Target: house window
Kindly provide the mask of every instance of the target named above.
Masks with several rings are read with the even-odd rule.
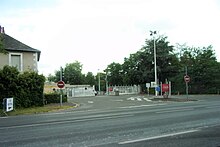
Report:
[[[23,66],[22,53],[10,53],[9,56],[9,65],[12,66],[16,67],[19,71],[23,71]]]

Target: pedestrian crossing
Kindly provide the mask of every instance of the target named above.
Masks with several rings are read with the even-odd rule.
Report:
[[[149,98],[138,96],[136,97],[131,97],[127,98],[127,100],[132,101],[145,101],[149,102],[153,101]]]

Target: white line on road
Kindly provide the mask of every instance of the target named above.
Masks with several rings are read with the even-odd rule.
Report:
[[[123,102],[125,100],[119,99],[117,100],[112,100],[110,101],[117,102]]]
[[[88,101],[88,103],[93,104],[91,103],[95,103],[92,101]]]
[[[186,108],[182,109],[177,109],[165,111],[155,112],[159,114],[164,113],[169,113],[182,111],[186,111],[195,110],[192,108]]]
[[[207,108],[207,109],[220,108],[220,106],[210,106],[205,108]]]
[[[0,117],[0,119],[5,119],[9,117],[7,117]]]
[[[137,97],[137,99],[136,97],[137,101],[142,101],[142,99]]]
[[[146,101],[150,102],[153,101],[147,98],[142,98]]]
[[[188,131],[179,132],[175,133],[167,134],[156,136],[145,138],[144,138],[133,140],[125,141],[117,143],[120,144],[127,144],[134,143],[138,142],[151,140],[156,139],[167,137],[179,135],[183,134],[192,133],[200,130],[190,130]]]
[[[32,127],[36,127],[40,126],[51,125],[64,124],[69,123],[84,122],[92,121],[97,120],[113,119],[128,117],[132,116],[134,115],[128,114],[123,114],[125,115],[108,116],[102,115],[92,118],[81,118],[77,119],[65,120],[60,120],[53,122],[45,122],[33,124],[20,125],[12,126],[4,127],[0,127],[0,130],[19,128]]]
[[[123,107],[118,107],[123,109],[130,108],[134,108],[145,107],[156,106],[163,105],[167,105],[165,104],[153,104],[149,105],[136,105]]]

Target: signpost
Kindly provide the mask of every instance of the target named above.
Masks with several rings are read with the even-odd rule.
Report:
[[[150,83],[146,83],[147,90],[148,92],[148,97],[149,95],[149,89],[151,85]]]
[[[3,112],[6,116],[7,115],[6,111],[7,112],[14,110],[14,105],[13,100],[15,99],[11,98],[4,98],[3,101]]]
[[[13,109],[13,98],[7,98],[6,101],[6,112],[12,111]]]
[[[64,88],[65,84],[64,81],[58,81],[57,86],[60,88]]]
[[[62,90],[61,89],[64,88],[65,84],[64,81],[60,80],[62,81],[58,81],[57,86],[60,88],[60,106],[62,106]]]
[[[190,78],[187,74],[185,77],[184,75],[184,79],[186,83],[190,82]]]
[[[184,76],[184,80],[186,84],[186,90],[187,100],[188,98],[188,83],[190,82],[190,78],[187,74]]]
[[[169,84],[162,84],[162,92],[169,92]]]

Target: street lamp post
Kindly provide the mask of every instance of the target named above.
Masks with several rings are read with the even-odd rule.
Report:
[[[106,70],[106,80],[105,78],[106,82],[106,95],[109,95],[108,90],[108,81],[107,76],[108,72]]]
[[[100,73],[98,68],[98,82],[99,94],[100,96],[100,90],[101,92],[100,87]]]
[[[150,35],[153,36],[154,46],[154,63],[155,77],[155,84],[156,82],[155,91],[155,96],[157,96],[158,95],[156,87],[157,87],[157,69],[156,56],[156,48],[155,35],[157,32],[155,31],[150,31]]]

